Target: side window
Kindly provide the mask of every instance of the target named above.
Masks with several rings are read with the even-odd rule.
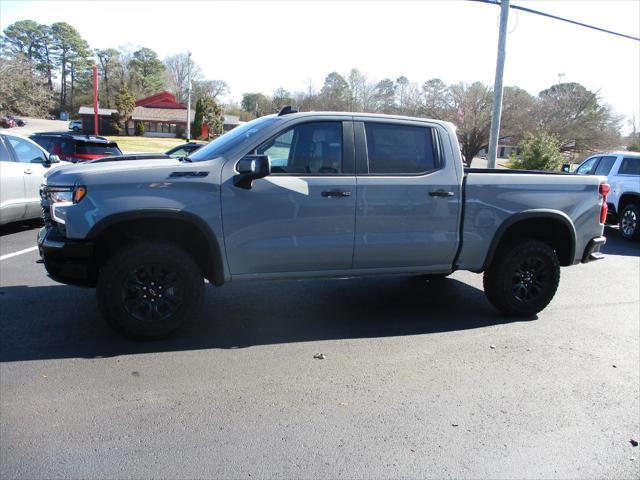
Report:
[[[12,161],[12,159],[6,147],[5,146],[3,141],[4,137],[0,137],[0,161],[1,161],[5,162]]]
[[[434,144],[435,137],[433,129],[429,127],[424,127],[375,123],[365,123],[366,138],[369,166],[369,173],[376,174],[416,174],[425,173],[436,169],[437,165]]]
[[[600,157],[593,157],[583,162],[580,166],[576,171],[577,174],[590,174],[593,168]]]
[[[595,175],[603,175],[605,176],[609,174],[617,158],[616,156],[605,156],[601,158],[601,159],[595,171]]]
[[[331,174],[338,174],[342,172],[342,125],[338,122],[317,122],[298,125],[268,141],[256,149],[256,153],[269,155],[273,173],[306,174],[318,175]]]
[[[37,162],[42,162],[46,160],[45,154],[36,146],[24,139],[13,137],[8,137],[9,142],[14,151],[19,162],[26,163],[30,163],[35,160]]]
[[[640,175],[640,157],[624,157],[617,173],[624,175]]]

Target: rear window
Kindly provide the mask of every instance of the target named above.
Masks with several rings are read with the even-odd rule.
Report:
[[[369,174],[420,174],[436,169],[437,165],[434,144],[434,132],[432,128],[424,127],[376,123],[365,123],[366,137],[369,165]]]
[[[624,157],[617,173],[624,175],[640,175],[640,157]]]
[[[81,154],[100,154],[121,155],[122,153],[118,147],[113,145],[105,144],[78,143],[76,146],[76,153]]]
[[[605,156],[601,158],[595,171],[595,175],[603,175],[605,176],[609,174],[617,158],[618,157],[612,156]]]

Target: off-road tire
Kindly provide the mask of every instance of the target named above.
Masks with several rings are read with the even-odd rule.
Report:
[[[634,203],[630,203],[625,206],[619,216],[619,227],[621,235],[626,239],[632,240],[636,240],[640,239],[640,207]]]
[[[485,293],[491,304],[503,313],[514,316],[528,317],[534,315],[544,309],[550,302],[554,296],[558,286],[560,277],[560,265],[556,253],[550,246],[543,242],[535,240],[526,240],[513,244],[506,248],[503,254],[498,252],[489,268],[485,271],[483,281]]]
[[[133,244],[122,248],[109,259],[100,270],[97,285],[97,297],[98,305],[104,319],[117,331],[125,336],[139,340],[157,339],[169,336],[199,314],[204,292],[204,280],[200,270],[192,258],[185,251],[174,245],[163,242]]]

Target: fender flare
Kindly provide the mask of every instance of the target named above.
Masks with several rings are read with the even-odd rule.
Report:
[[[576,240],[576,232],[572,221],[566,214],[560,211],[547,209],[537,209],[520,212],[512,215],[505,219],[498,228],[488,250],[482,267],[482,271],[486,270],[492,262],[499,244],[510,227],[522,221],[537,219],[548,219],[560,221],[567,228],[570,235],[570,253],[569,255],[570,263],[572,263],[575,256]]]
[[[89,231],[86,238],[95,242],[103,232],[119,223],[136,220],[156,219],[177,220],[187,222],[196,228],[206,239],[209,254],[213,261],[211,268],[213,275],[212,281],[217,286],[222,285],[225,281],[225,276],[223,255],[218,238],[206,222],[201,218],[191,213],[182,211],[175,209],[144,209],[140,210],[112,214],[98,221]]]

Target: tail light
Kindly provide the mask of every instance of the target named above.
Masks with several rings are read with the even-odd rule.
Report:
[[[599,192],[603,199],[602,204],[600,215],[600,223],[603,224],[605,223],[608,211],[607,198],[610,191],[610,185],[606,183],[601,183],[599,187]]]
[[[105,156],[104,154],[90,154],[76,153],[72,156],[70,156],[70,160],[75,163],[101,158]]]

